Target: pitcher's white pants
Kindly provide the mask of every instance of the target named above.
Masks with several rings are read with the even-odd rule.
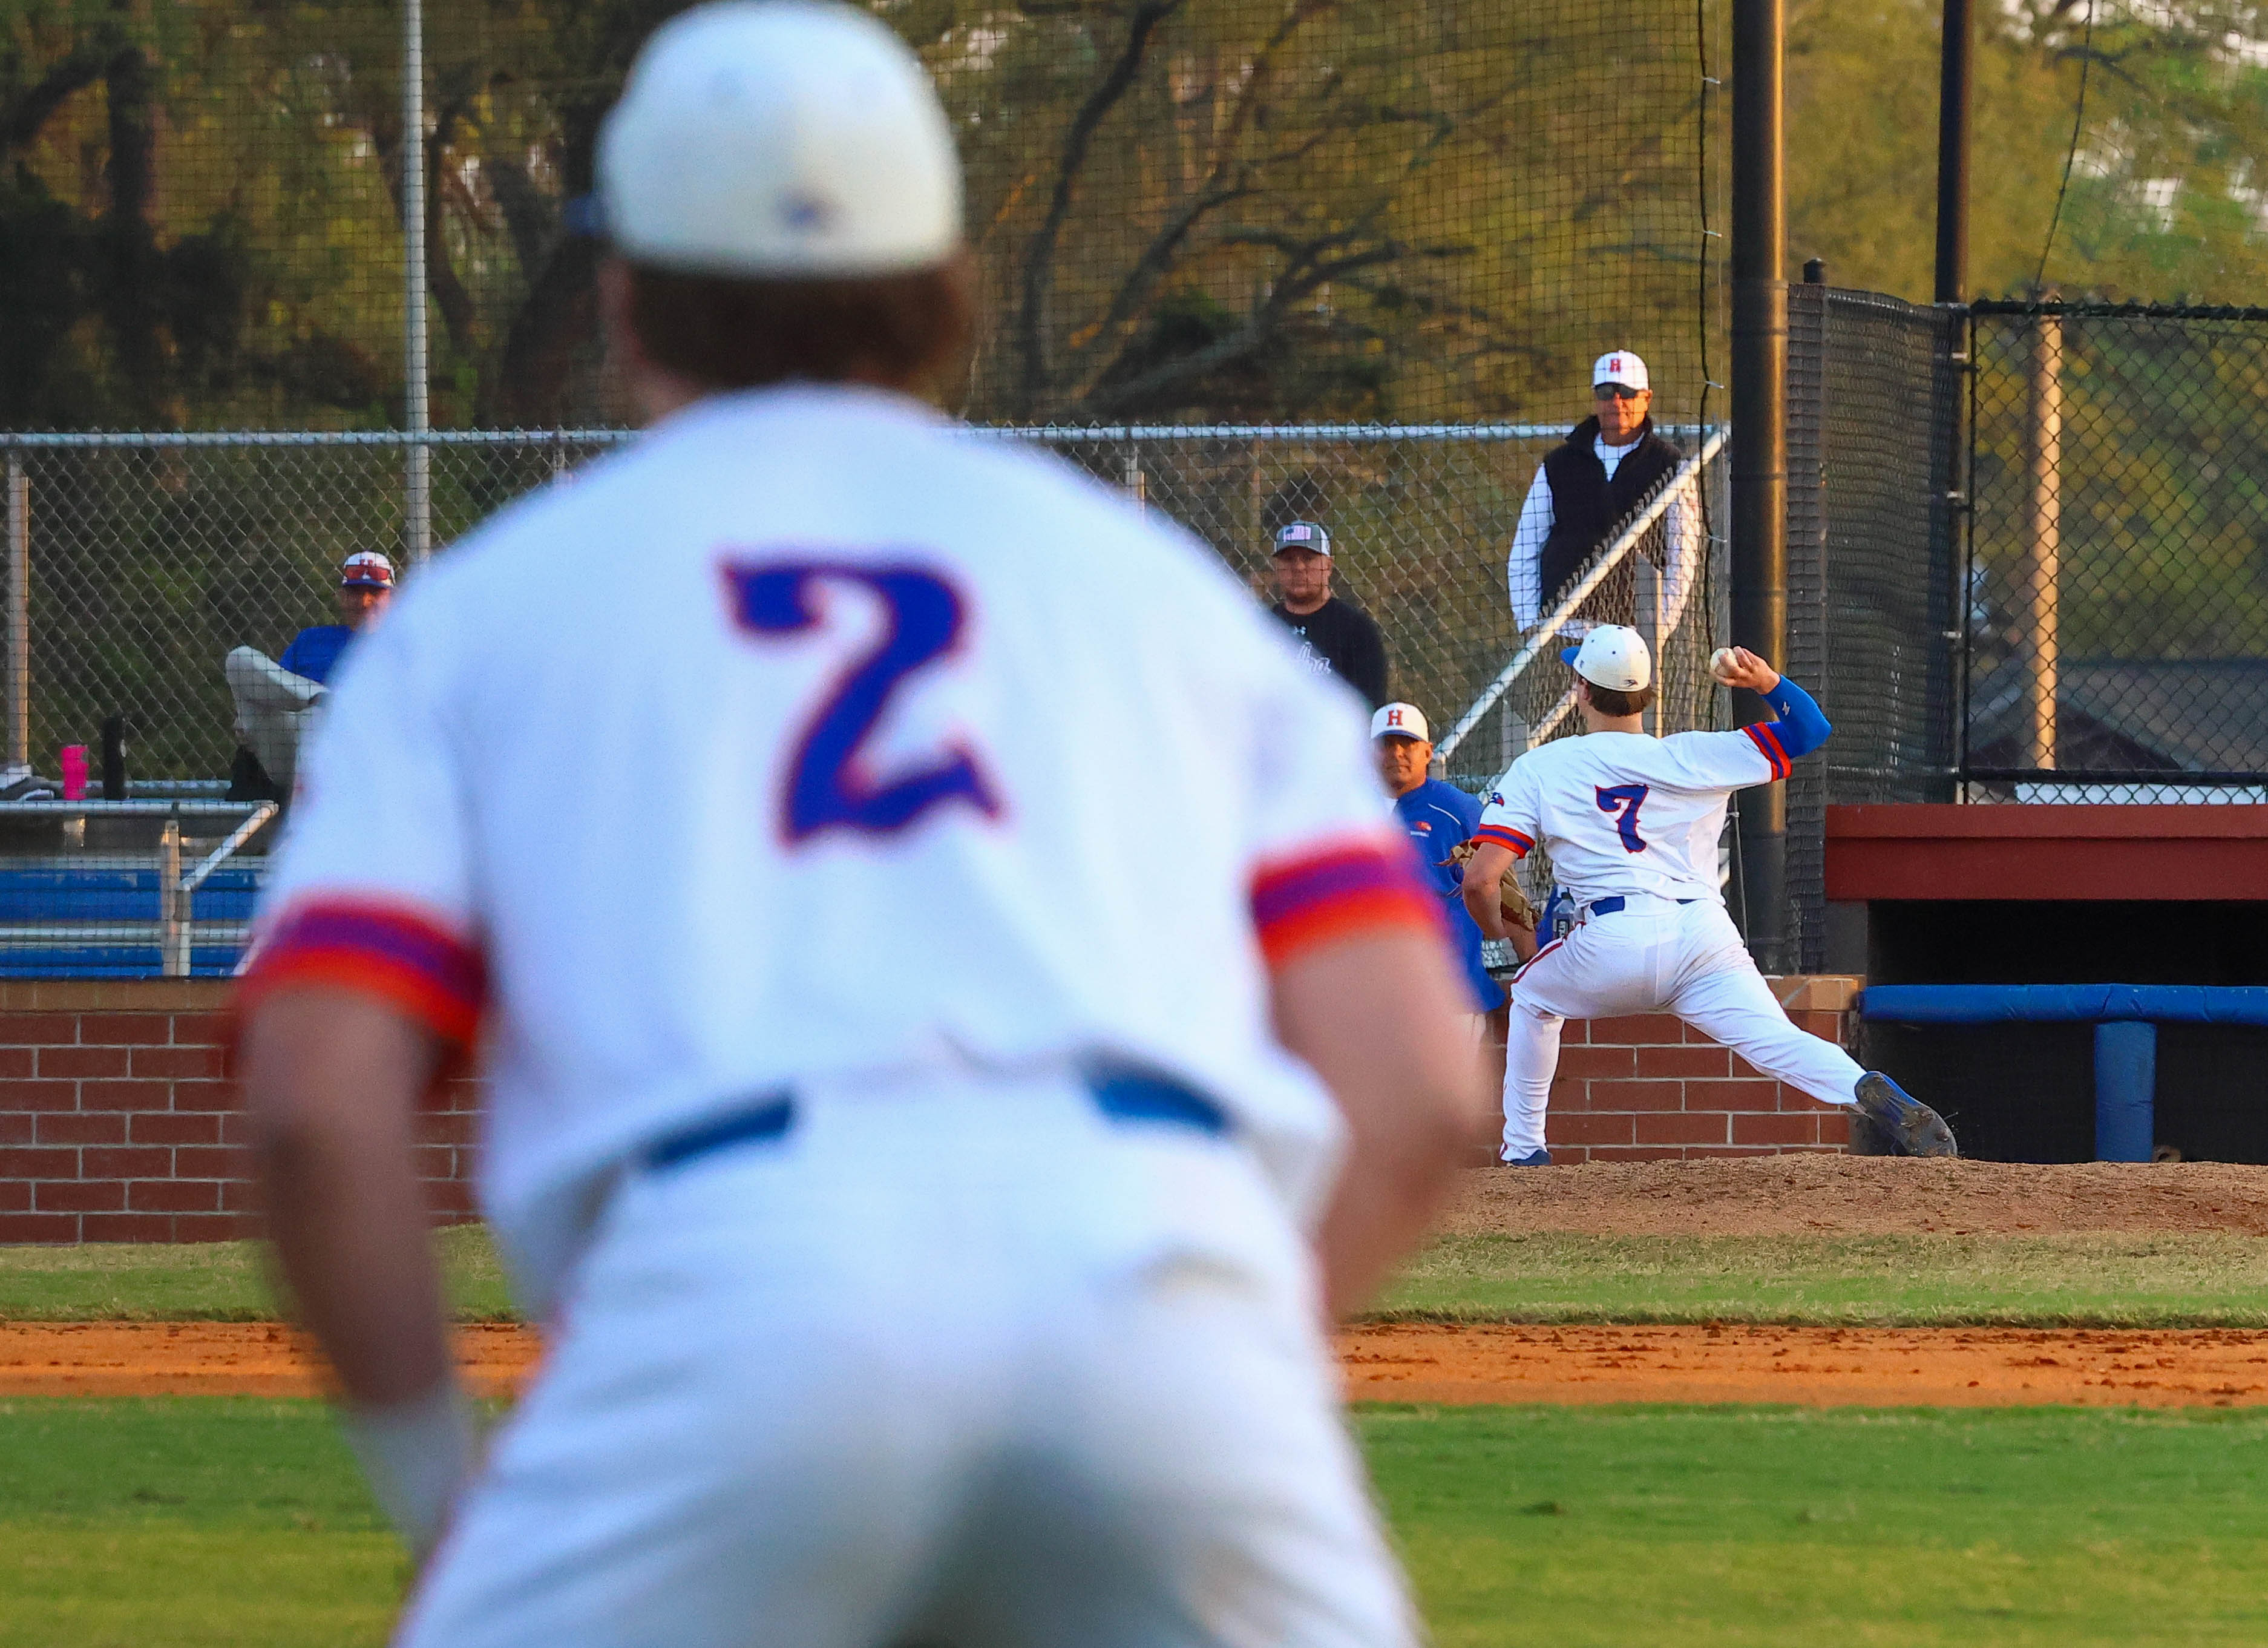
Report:
[[[1626,910],[1587,919],[1565,939],[1541,951],[1514,978],[1506,1049],[1503,1145],[1506,1156],[1526,1155],[1544,1146],[1546,1110],[1565,1020],[1668,1012],[1701,1029],[1758,1070],[1828,1104],[1852,1106],[1862,1068],[1838,1046],[1796,1027],[1776,1000],[1721,906],[1705,900],[1682,906],[1667,900],[1634,900]]]
[[[1413,1648],[1418,1632],[1344,1425],[1305,1246],[1241,1144],[1174,1123],[1110,1122],[1078,1083],[1060,1078],[970,1091],[799,1106],[792,1133],[630,1179],[607,1212],[536,1386],[507,1424],[406,1616],[399,1641],[428,1648]]]

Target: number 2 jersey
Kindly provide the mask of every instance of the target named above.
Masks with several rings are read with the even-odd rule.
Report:
[[[1204,547],[1060,463],[874,390],[802,386],[708,398],[664,422],[630,449],[511,507],[422,570],[346,660],[262,899],[239,1010],[295,982],[364,992],[487,1054],[479,1194],[521,1284],[542,1308],[613,1177],[653,1141],[808,1079],[834,1091],[1120,1061],[1184,1082],[1219,1103],[1298,1218],[1327,1188],[1338,1122],[1327,1092],[1270,1033],[1268,973],[1308,947],[1374,927],[1441,931],[1438,911],[1383,804],[1355,695],[1307,670],[1291,641]]]
[[[1659,739],[1643,733],[1598,732],[1551,741],[1519,757],[1503,776],[1483,811],[1476,838],[1509,847],[1520,857],[1543,843],[1560,886],[1583,903],[1619,894],[1719,901],[1719,844],[1732,791],[1786,777],[1792,766],[1775,723],[1766,723],[1734,732],[1686,732]]]

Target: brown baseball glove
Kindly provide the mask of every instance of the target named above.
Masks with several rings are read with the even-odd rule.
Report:
[[[1506,924],[1531,931],[1535,926],[1536,914],[1517,881],[1517,861],[1506,866],[1498,884],[1499,915]],[[1452,849],[1450,862],[1467,864],[1477,851],[1476,842],[1467,841]]]

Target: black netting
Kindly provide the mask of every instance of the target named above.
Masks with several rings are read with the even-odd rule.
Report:
[[[1708,141],[1725,0],[1478,6],[1465,0],[1144,0],[967,7],[942,0],[878,0],[873,8],[923,52],[959,125],[985,299],[968,410],[978,422],[1580,417],[1588,361],[1610,347],[1635,348],[1653,363],[1665,421],[1691,422],[1703,407],[1707,336],[1720,318],[1707,180],[1725,146]],[[395,0],[312,0],[289,6],[178,0],[158,6],[15,6],[0,24],[0,427],[384,428],[403,418],[404,11]],[[593,244],[566,233],[566,203],[589,187],[593,133],[638,42],[677,0],[429,3],[424,7],[425,219],[434,426],[528,427],[619,420],[593,336]]]
[[[2259,477],[2268,471],[2268,313],[2048,305],[1978,305],[1976,322],[1975,520],[1968,618],[1967,761],[1973,798],[2000,800],[2268,799],[2268,523]]]
[[[1962,323],[1956,312],[1918,307],[1886,296],[1805,284],[1791,289],[1788,382],[1788,671],[1816,694],[1837,732],[1819,757],[1799,763],[1787,785],[1788,929],[1800,964],[1815,969],[1824,963],[1824,808],[1835,804],[1950,799],[1954,791],[1959,498]]]

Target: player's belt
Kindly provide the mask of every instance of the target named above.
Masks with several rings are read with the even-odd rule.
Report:
[[[1599,916],[1622,912],[1626,907],[1629,900],[1624,895],[1614,895],[1592,901],[1587,908],[1586,914],[1589,916]],[[1674,900],[1676,904],[1687,905],[1699,901],[1688,898]],[[1657,897],[1660,895],[1637,895],[1642,897]]]
[[[1088,1072],[1087,1084],[1099,1109],[1107,1116],[1121,1122],[1164,1123],[1182,1126],[1216,1136],[1230,1131],[1229,1115],[1220,1105],[1186,1085],[1152,1073],[1131,1069],[1118,1068]]]
[[[1123,1068],[1089,1071],[1085,1081],[1100,1112],[1116,1122],[1176,1125],[1214,1136],[1226,1135],[1232,1124],[1223,1107],[1184,1085],[1149,1072]],[[668,1134],[647,1147],[641,1160],[649,1171],[668,1171],[717,1151],[743,1144],[777,1141],[787,1136],[795,1123],[795,1103],[791,1096],[775,1092],[722,1116]]]
[[[642,1161],[650,1171],[666,1171],[718,1151],[745,1144],[778,1140],[789,1132],[795,1120],[795,1107],[792,1098],[774,1091],[752,1104],[722,1116],[664,1136],[647,1148]]]

